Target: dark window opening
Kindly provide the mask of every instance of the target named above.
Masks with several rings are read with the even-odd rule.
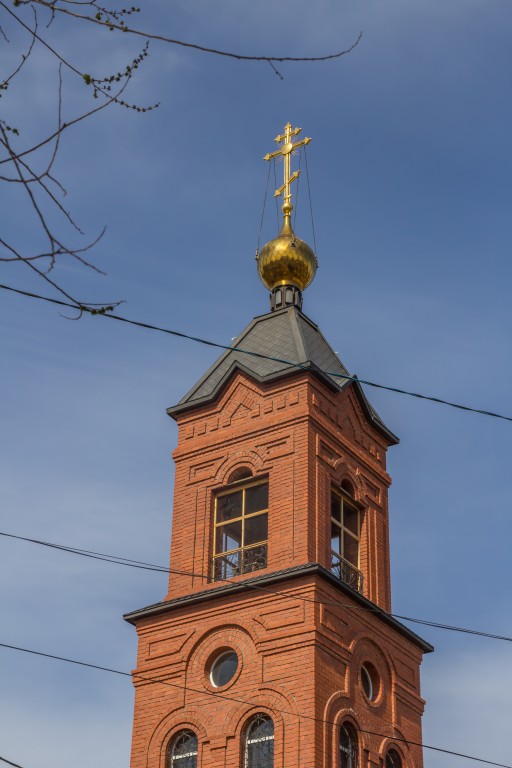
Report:
[[[238,657],[235,651],[229,650],[220,654],[215,660],[212,665],[210,673],[210,681],[214,687],[222,687],[230,682],[235,675],[238,668]]]
[[[385,768],[402,768],[402,759],[398,753],[395,749],[391,749],[386,753]]]
[[[239,467],[233,471],[228,480],[228,484],[236,482],[252,477],[252,471],[247,467]]]
[[[341,483],[341,487],[353,500],[354,496],[354,489],[350,481],[345,479]]]
[[[331,571],[340,579],[359,591],[363,591],[363,576],[359,568],[359,564],[361,529],[361,512],[354,502],[345,494],[333,488],[331,492]]]
[[[361,682],[363,690],[366,696],[370,701],[374,701],[378,698],[380,691],[380,678],[374,665],[369,662],[365,662],[361,667],[360,674]]]
[[[340,739],[339,743],[340,755],[340,768],[358,768],[359,763],[358,758],[358,746],[357,737],[354,727],[348,723],[344,723],[341,727],[340,732]]]
[[[196,736],[191,730],[183,730],[178,733],[171,742],[168,749],[167,758],[167,768],[197,768],[198,741]]]
[[[273,768],[274,764],[274,725],[272,719],[267,715],[258,713],[250,723],[245,735],[245,753],[244,768]]]

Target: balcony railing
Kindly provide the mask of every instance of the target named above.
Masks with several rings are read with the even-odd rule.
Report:
[[[331,572],[342,581],[361,593],[363,592],[363,576],[362,572],[349,562],[339,555],[331,551]]]
[[[267,544],[263,544],[248,549],[238,550],[234,552],[219,555],[214,557],[213,562],[213,581],[232,578],[232,577],[266,568],[267,564]]]

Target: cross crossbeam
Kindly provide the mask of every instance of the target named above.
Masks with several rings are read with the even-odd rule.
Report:
[[[263,159],[268,161],[281,155],[284,159],[284,182],[274,193],[274,198],[283,195],[283,212],[289,214],[293,207],[290,201],[292,196],[291,189],[292,182],[298,178],[300,174],[300,170],[291,173],[291,156],[297,148],[307,145],[312,138],[306,137],[299,141],[293,143],[292,139],[300,133],[302,129],[297,127],[293,129],[291,123],[287,123],[284,129],[284,133],[275,137],[275,142],[282,145],[279,149],[271,153],[266,154]]]

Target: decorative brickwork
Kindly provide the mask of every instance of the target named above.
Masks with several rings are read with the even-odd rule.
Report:
[[[176,470],[172,533],[170,587],[164,602],[127,616],[136,626],[139,638],[137,667],[133,676],[136,694],[131,768],[165,768],[167,746],[181,729],[191,729],[198,737],[197,765],[206,768],[244,768],[243,735],[252,716],[266,713],[274,722],[274,768],[340,768],[339,728],[350,722],[357,734],[360,768],[382,768],[388,748],[396,749],[406,768],[422,768],[422,750],[399,739],[421,743],[421,716],[424,704],[420,696],[419,669],[423,652],[431,649],[420,638],[382,613],[391,610],[389,563],[386,450],[390,442],[369,420],[352,385],[338,390],[311,372],[299,371],[271,381],[258,382],[242,370],[234,371],[214,401],[177,412],[179,439],[174,455]],[[212,579],[214,496],[231,484],[247,482],[247,478],[268,478],[268,547],[266,568],[236,576],[227,583]],[[331,574],[331,489],[350,493],[361,514],[359,569],[363,576],[361,594]],[[216,689],[210,676],[212,662],[228,649],[237,653],[238,665],[229,682]],[[365,663],[373,673],[371,698],[363,690],[361,666]]]
[[[215,492],[226,486],[236,469],[246,468],[255,477],[268,475],[270,496],[268,571],[315,561],[330,569],[329,516],[331,488],[349,481],[363,510],[360,567],[364,577],[364,594],[387,611],[390,607],[387,505],[387,490],[391,480],[385,470],[386,440],[367,423],[357,399],[350,389],[334,393],[310,374],[295,376],[270,384],[258,385],[243,373],[236,373],[216,403],[178,415],[179,441],[174,454],[176,469],[171,564],[172,569],[197,574],[193,576],[171,574],[167,600],[204,589],[211,581],[213,507]]]

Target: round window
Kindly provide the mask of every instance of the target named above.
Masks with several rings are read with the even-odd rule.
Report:
[[[367,698],[371,701],[376,700],[379,694],[380,688],[380,682],[378,674],[374,666],[370,662],[365,662],[361,667],[361,682],[363,690]]]
[[[228,650],[217,657],[211,666],[210,677],[211,684],[215,687],[221,687],[229,683],[236,673],[238,666],[238,657],[235,651],[231,650]]]

